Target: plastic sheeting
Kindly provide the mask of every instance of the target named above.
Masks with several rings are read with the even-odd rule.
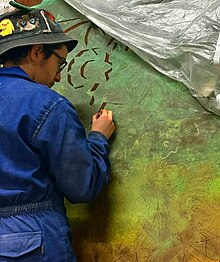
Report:
[[[220,0],[104,0],[64,0],[69,4],[106,32],[132,49],[135,53],[162,73],[174,79],[182,82],[186,85],[193,96],[197,98],[202,105],[208,110],[220,116],[220,30]]]

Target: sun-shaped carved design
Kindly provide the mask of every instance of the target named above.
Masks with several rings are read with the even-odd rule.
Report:
[[[114,51],[119,45],[118,41],[114,38],[108,35],[101,29],[88,20],[84,20],[79,18],[71,18],[73,19],[59,21],[60,23],[73,22],[73,24],[68,26],[64,31],[67,33],[73,33],[73,31],[81,29],[81,31],[83,42],[80,46],[82,46],[82,48],[71,60],[68,65],[67,74],[67,80],[70,85],[75,89],[79,89],[84,87],[87,80],[91,79],[90,74],[94,75],[93,76],[93,83],[91,83],[90,91],[92,94],[89,104],[93,105],[95,101],[95,94],[96,90],[110,80],[113,69],[113,63],[111,60],[111,56]],[[91,39],[92,39],[94,33],[93,30],[99,30],[103,36],[103,39],[105,39],[105,47],[103,52],[103,46],[93,46]],[[77,78],[81,78],[81,83],[75,86],[73,79],[73,73],[76,69],[76,64],[78,67],[79,74]],[[102,109],[107,105],[107,101],[103,101],[99,108]],[[129,50],[128,46],[124,46],[125,51]],[[96,72],[96,68],[99,68],[99,73]]]

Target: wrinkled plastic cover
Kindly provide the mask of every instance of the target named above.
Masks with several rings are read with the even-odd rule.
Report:
[[[104,0],[64,0],[70,5],[80,12],[107,33],[132,49],[135,53],[162,73],[174,79],[182,82],[186,85],[193,96],[197,98],[202,105],[208,110],[220,115],[220,28],[220,0]]]

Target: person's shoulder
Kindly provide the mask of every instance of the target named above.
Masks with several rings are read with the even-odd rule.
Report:
[[[66,98],[54,90],[44,85],[34,82],[26,82],[25,84],[25,88],[28,93],[32,96],[37,99],[48,100],[46,99],[53,100],[58,100],[56,99],[66,100]]]
[[[36,114],[45,114],[46,112],[50,112],[53,108],[62,102],[69,103],[69,100],[54,90],[49,88],[48,86],[43,85],[36,82],[24,80],[22,82],[22,79],[18,84],[18,81],[16,86],[18,91],[16,95],[17,99],[17,101],[22,101],[23,106],[28,108]]]

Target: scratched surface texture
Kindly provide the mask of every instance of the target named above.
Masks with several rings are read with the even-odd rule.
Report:
[[[74,245],[79,262],[137,262],[216,262],[220,260],[220,170],[219,166],[220,158],[220,119],[206,111],[189,93],[185,86],[162,75],[149,66],[125,46],[113,39],[61,0],[43,1],[42,5],[55,13],[63,28],[71,35],[79,40],[79,46],[68,56],[69,66],[63,74],[63,80],[56,86],[56,90],[70,99],[78,111],[86,130],[89,130],[91,117],[101,106],[113,110],[117,129],[115,137],[112,141],[111,161],[113,170],[110,183],[94,203],[73,205],[66,203],[68,215],[74,238]]]
[[[32,6],[37,5],[43,2],[41,1],[43,0],[16,0],[16,2],[29,6]]]

